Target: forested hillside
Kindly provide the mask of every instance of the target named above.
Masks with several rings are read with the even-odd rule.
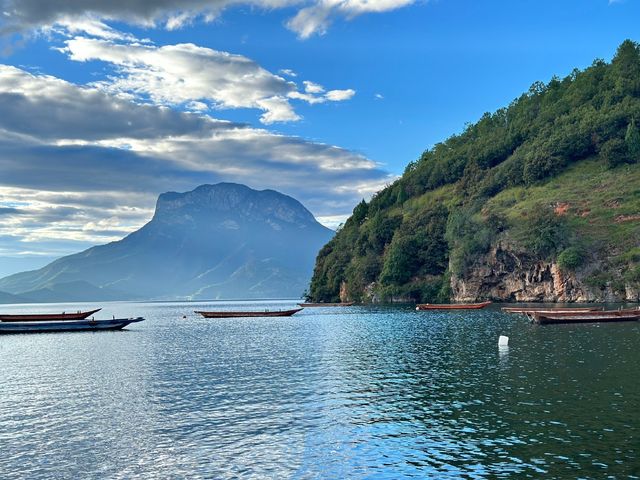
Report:
[[[334,238],[319,252],[308,296],[316,301],[409,299],[428,302],[488,298],[505,300],[564,301],[638,300],[640,281],[640,45],[628,40],[621,44],[610,64],[598,59],[584,71],[576,70],[564,79],[554,78],[547,84],[537,82],[507,107],[483,116],[478,122],[423,153],[419,159],[409,164],[400,179],[375,195],[369,203],[361,202]]]

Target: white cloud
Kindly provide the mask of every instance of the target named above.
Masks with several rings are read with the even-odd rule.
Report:
[[[102,21],[116,21],[147,26],[161,26],[170,30],[179,28],[198,19],[209,22],[215,19],[223,9],[234,6],[247,5],[266,9],[287,8],[299,8],[297,14],[287,22],[287,26],[302,38],[307,38],[315,34],[325,33],[329,25],[337,18],[343,17],[349,19],[368,13],[381,13],[411,5],[418,0],[185,0],[178,2],[171,0],[51,0],[44,2],[40,0],[0,0],[0,7],[5,14],[1,32],[6,33],[23,32],[66,22],[84,22],[88,19]]]
[[[351,19],[366,13],[380,13],[394,10],[414,4],[416,0],[319,0],[306,7],[301,9],[293,18],[288,21],[287,26],[298,34],[302,38],[307,38],[313,35],[326,33],[329,26],[336,17],[342,16]]]
[[[141,105],[94,88],[81,87],[51,76],[31,74],[14,67],[0,65],[0,207],[4,208],[0,227],[3,249],[12,254],[34,250],[71,252],[92,243],[102,243],[122,236],[149,220],[157,194],[170,190],[189,190],[201,184],[231,181],[247,184],[254,188],[273,188],[298,198],[315,214],[323,217],[348,215],[357,201],[390,178],[376,163],[357,153],[342,148],[205,117],[200,114],[180,113],[161,106]],[[266,112],[285,116],[287,101],[279,105],[264,106]]]
[[[279,96],[274,96],[267,98],[261,99],[256,102],[259,108],[260,108],[266,112],[260,117],[262,123],[267,124],[272,124],[278,122],[296,121],[301,118],[298,114],[297,115],[286,98]]]
[[[295,121],[301,119],[288,100],[301,100],[311,104],[348,100],[355,94],[354,90],[333,90],[324,94],[325,88],[311,81],[303,81],[305,93],[299,92],[296,83],[268,71],[247,57],[188,44],[158,46],[136,42],[120,43],[98,38],[75,37],[65,41],[66,46],[60,50],[68,55],[71,60],[82,62],[98,60],[114,65],[116,72],[107,79],[93,85],[115,94],[124,95],[162,105],[180,105],[191,111],[203,112],[210,108],[255,108],[264,111],[260,121],[266,124]]]
[[[45,28],[45,31],[54,32],[59,32],[60,29],[73,35],[80,34],[85,34],[91,36],[108,40],[121,40],[136,41],[134,36],[117,30],[109,26],[103,22],[94,18],[86,17],[81,19],[66,18],[62,18],[57,22],[55,26],[49,28]]]
[[[282,69],[278,72],[282,75],[288,76],[291,77],[297,77],[297,73],[290,69]]]
[[[0,187],[0,204],[18,202],[22,205],[19,214],[5,216],[0,224],[0,237],[3,238],[4,254],[16,255],[21,254],[61,255],[69,252],[69,246],[81,248],[97,243],[102,243],[119,239],[148,221],[153,212],[144,195],[101,192],[101,203],[96,205],[92,193],[69,192],[63,193],[26,188]],[[59,250],[62,244],[66,244],[66,249]],[[38,248],[42,243],[48,246]]]
[[[326,93],[326,98],[331,101],[345,101],[350,99],[356,94],[355,90],[351,89],[344,90],[332,90]]]
[[[41,143],[63,139],[91,141],[122,137],[141,138],[161,137],[169,135],[197,135],[209,132],[211,128],[233,128],[237,126],[229,122],[215,121],[209,118],[185,114],[168,109],[145,105],[136,105],[127,100],[106,93],[94,88],[82,87],[51,76],[32,74],[12,66],[0,65],[0,128],[14,135],[27,135]]]
[[[317,220],[322,224],[327,227],[335,230],[342,224],[344,224],[350,215],[332,215],[326,216],[317,217]]]
[[[326,90],[322,86],[313,82],[309,81],[304,81],[303,83],[305,88],[305,92],[311,94],[319,94],[324,92]]]
[[[124,92],[139,96],[148,96],[155,104],[180,105],[196,101],[202,103],[210,102],[213,108],[257,108],[265,111],[270,121],[288,121],[296,118],[283,104],[282,98],[296,89],[295,84],[269,72],[247,57],[214,50],[190,44],[171,45],[159,47],[134,43],[130,44],[121,44],[99,39],[76,37],[67,41],[64,50],[72,60],[83,62],[93,60],[100,60],[115,65],[119,74],[98,85],[113,92]]]

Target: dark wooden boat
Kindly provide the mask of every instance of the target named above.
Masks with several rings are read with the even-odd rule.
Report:
[[[44,321],[61,321],[80,320],[85,319],[90,316],[101,310],[101,308],[89,311],[72,313],[46,314],[12,314],[0,315],[0,321],[5,322],[21,322]]]
[[[543,324],[560,324],[606,322],[635,321],[640,320],[640,309],[628,309],[626,310],[592,312],[585,312],[574,314],[564,314],[542,313],[536,312],[526,314],[534,323]]]
[[[302,308],[296,308],[298,309],[271,311],[195,311],[195,313],[199,314],[206,318],[235,318],[258,317],[289,317],[304,309]]]
[[[140,322],[145,319],[141,317],[135,318],[126,318],[102,320],[83,319],[79,320],[67,320],[47,321],[33,322],[35,321],[21,322],[4,322],[0,323],[0,334],[21,333],[44,333],[61,332],[84,331],[120,330],[132,323]]]
[[[475,309],[481,309],[491,304],[491,300],[479,303],[457,304],[419,304],[416,306],[416,310],[452,310]]]
[[[589,311],[577,311],[573,312],[569,311],[540,310],[536,310],[528,312],[525,312],[525,315],[530,314],[535,314],[555,316],[591,316],[595,315],[610,316],[618,316],[640,312],[639,308],[634,308],[630,309],[625,309],[613,310],[605,311],[604,309],[600,309]]]
[[[561,307],[557,308],[551,307],[529,307],[503,307],[501,310],[508,313],[528,313],[537,312],[562,313],[566,312],[571,313],[590,312],[602,310],[604,309],[601,307],[593,307],[579,308]]]
[[[356,303],[354,302],[348,302],[328,303],[324,303],[321,302],[317,303],[299,303],[298,305],[302,307],[345,307],[352,306]]]

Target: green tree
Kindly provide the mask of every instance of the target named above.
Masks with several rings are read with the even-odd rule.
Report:
[[[368,206],[364,198],[354,209],[351,219],[358,224],[362,223],[365,219],[368,213]]]
[[[410,238],[406,238],[396,235],[391,243],[385,256],[385,260],[380,279],[383,284],[400,285],[409,281],[415,268],[415,257],[417,248],[415,242]]]
[[[600,155],[610,168],[613,168],[617,166],[628,162],[629,154],[626,142],[618,138],[614,138],[605,142],[602,146],[600,151]]]
[[[640,95],[640,46],[636,43],[630,40],[625,40],[619,47],[612,61],[613,71],[615,78],[615,94],[619,96],[625,95],[632,95],[636,96]]]
[[[627,148],[628,154],[628,160],[632,162],[636,162],[640,161],[640,132],[635,124],[635,120],[632,119],[627,128],[625,138],[625,143]]]
[[[558,264],[560,268],[565,271],[574,271],[583,264],[585,255],[584,251],[579,247],[569,247],[561,252],[558,258]]]

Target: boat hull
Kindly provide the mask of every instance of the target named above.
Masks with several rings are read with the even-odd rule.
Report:
[[[135,318],[127,318],[103,320],[77,320],[29,322],[6,322],[0,323],[0,334],[19,333],[44,333],[61,332],[86,331],[120,330],[132,323],[140,322],[145,319],[141,317]]]
[[[420,304],[416,306],[416,310],[422,311],[423,310],[459,310],[476,309],[480,309],[484,308],[492,303],[490,300],[486,302],[477,303],[469,304]]]
[[[43,321],[61,321],[80,320],[85,319],[101,310],[100,308],[91,311],[71,313],[49,314],[12,314],[0,315],[0,321],[5,322],[20,322]]]
[[[356,303],[354,302],[343,302],[339,303],[299,303],[298,305],[302,307],[345,307],[352,306]]]
[[[640,320],[640,310],[632,311],[593,312],[592,314],[568,315],[561,315],[534,313],[527,314],[534,323],[543,324],[563,324],[586,323],[616,322],[631,321],[636,321]]]
[[[278,311],[267,311],[263,312],[257,311],[249,311],[239,312],[227,311],[229,312],[221,311],[195,311],[194,313],[200,314],[205,318],[237,318],[260,317],[289,317],[304,309],[302,307],[297,309]]]
[[[540,310],[535,310],[523,313],[532,315],[534,314],[558,317],[600,316],[605,317],[616,317],[635,314],[640,314],[640,310],[636,308],[634,309],[626,309],[607,311],[603,310],[583,311],[578,311],[574,312],[568,311]]]
[[[532,308],[510,307],[504,307],[500,310],[507,313],[531,313],[535,312],[552,313],[574,313],[589,312],[602,311],[603,308],[594,307],[580,308]]]

